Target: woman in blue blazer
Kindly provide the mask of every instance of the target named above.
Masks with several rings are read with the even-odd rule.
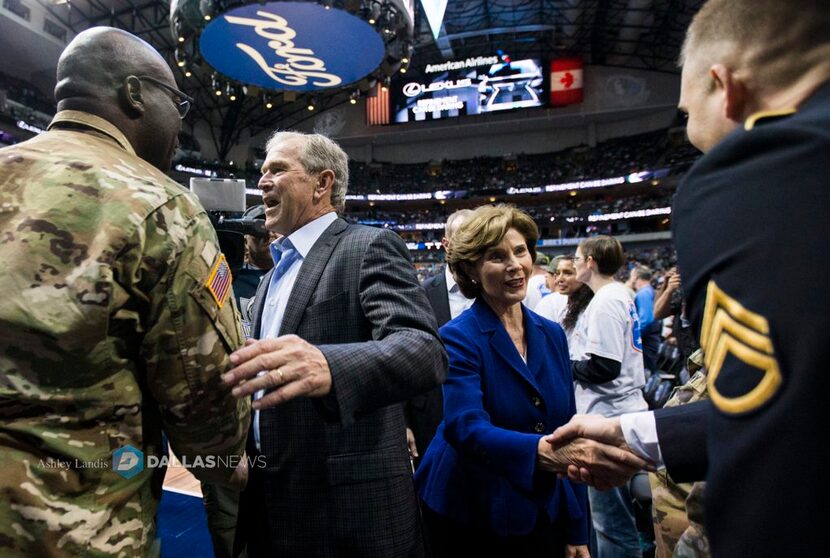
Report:
[[[535,253],[538,230],[530,216],[510,206],[479,207],[454,235],[446,256],[463,294],[476,300],[472,307],[440,329],[449,357],[450,371],[444,387],[444,418],[415,475],[433,554],[438,558],[450,556],[503,555],[554,558],[587,557],[588,521],[585,489],[547,470],[545,458],[553,449],[542,437],[567,422],[576,411],[566,338],[561,327],[522,306]]]

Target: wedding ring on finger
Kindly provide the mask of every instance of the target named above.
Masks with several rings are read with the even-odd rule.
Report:
[[[285,382],[284,374],[282,370],[278,368],[274,371],[278,374],[279,378],[279,385],[283,385]]]

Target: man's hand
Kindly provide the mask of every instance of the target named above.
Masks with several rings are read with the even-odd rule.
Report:
[[[590,554],[587,545],[566,545],[566,558],[590,558]]]
[[[550,435],[545,438],[556,447],[560,446],[577,437],[587,438],[617,447],[623,447],[627,448],[618,417],[612,418],[606,418],[599,415],[574,415],[568,423],[558,428]]]
[[[677,273],[676,268],[672,268],[669,272],[667,272],[664,279],[666,284],[665,290],[669,293],[673,293],[678,290],[681,286],[681,279],[679,274]]]
[[[238,398],[248,397],[260,390],[270,390],[260,399],[253,402],[252,409],[259,410],[278,405],[298,397],[322,397],[330,392],[332,384],[331,373],[326,358],[319,349],[295,335],[285,335],[278,338],[246,342],[246,346],[233,353],[230,357],[231,362],[235,367],[221,377],[224,382],[233,387],[232,394]],[[266,372],[261,375],[257,375],[262,371]]]
[[[553,434],[541,440],[552,445],[558,455],[557,461],[561,463],[563,459],[567,461],[567,475],[571,480],[588,484],[598,489],[603,490],[622,485],[636,472],[640,470],[654,471],[654,465],[632,453],[626,442],[621,430],[619,418],[606,418],[596,415],[574,415],[569,423],[557,429]],[[593,445],[586,443],[592,441],[597,445]]]
[[[410,457],[415,458],[419,457],[415,439],[414,433],[411,429],[407,427],[406,430],[406,435],[407,445]]]

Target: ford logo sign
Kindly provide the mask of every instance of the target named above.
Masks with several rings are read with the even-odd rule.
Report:
[[[384,43],[372,26],[357,17],[338,9],[326,9],[319,4],[304,2],[271,2],[263,4],[256,3],[229,10],[205,27],[200,40],[200,50],[206,61],[219,72],[238,81],[276,90],[310,91],[340,87],[356,82],[375,70],[379,65],[385,53]]]

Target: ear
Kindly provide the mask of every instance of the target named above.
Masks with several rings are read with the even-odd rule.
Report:
[[[459,264],[464,273],[468,276],[467,277],[475,283],[480,283],[480,279],[479,274],[475,266],[471,265],[467,262],[460,262]]]
[[[585,257],[584,255],[585,261],[585,263],[589,270],[590,270],[595,273],[598,273],[598,265],[596,261],[592,256],[588,255],[586,255]]]
[[[742,79],[733,71],[722,64],[715,64],[709,69],[710,77],[713,81],[715,86],[723,96],[723,116],[731,121],[740,123],[744,121],[747,116],[748,102],[747,89]]]
[[[444,248],[445,250],[448,248],[449,240],[448,238],[444,236],[441,240],[441,244]]]
[[[145,111],[145,103],[143,97],[141,82],[137,76],[130,75],[125,78],[119,91],[121,99],[130,114],[142,115]]]
[[[335,180],[335,175],[333,171],[328,168],[320,173],[318,182],[315,188],[314,197],[318,199],[322,198],[327,193],[331,197],[332,188],[333,188]]]

